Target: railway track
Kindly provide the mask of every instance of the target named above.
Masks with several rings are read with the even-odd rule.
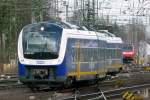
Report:
[[[27,90],[24,92],[22,92],[23,91],[22,89],[18,91],[21,91],[21,92],[16,92],[16,93],[14,92],[10,94],[15,97],[13,98],[17,98],[19,97],[23,100],[30,100],[31,98],[35,98],[38,100],[112,100],[112,98],[121,97],[121,93],[124,91],[129,90],[134,92],[140,89],[149,88],[150,88],[150,83],[148,84],[142,84],[129,86],[117,88],[110,89],[102,88],[102,86],[98,86],[94,85],[93,86],[89,86],[74,88],[59,90],[54,91],[48,90],[50,91],[40,91],[34,92]],[[3,95],[9,95],[10,93],[6,93]],[[10,100],[8,99],[3,99],[6,100]],[[1,97],[2,95],[3,94],[0,94]],[[39,99],[37,99],[38,97]],[[11,96],[10,97],[11,99]],[[27,99],[28,98],[30,99]]]
[[[18,78],[14,77],[16,78],[4,79],[0,79],[0,91],[5,90],[19,88],[28,88],[26,86],[19,82]]]
[[[57,97],[51,100],[78,100],[76,99],[80,98],[80,100],[95,100],[99,99],[106,100],[106,98],[112,100],[109,98],[120,97],[121,97],[122,94],[120,94],[124,91],[130,90],[134,92],[140,89],[149,88],[150,88],[150,77],[145,77],[144,74],[138,73],[131,73],[133,74],[129,77],[128,77],[121,79],[123,77],[121,77],[111,80],[104,81],[99,84],[100,87],[95,86],[89,87],[80,88],[76,90],[75,89],[70,92],[60,94],[58,91],[58,94],[63,96],[55,96]],[[145,73],[149,75],[150,75],[150,73]]]
[[[117,84],[121,85],[122,84],[129,84],[134,83],[136,82],[132,82],[135,81],[137,82],[135,83],[140,83],[142,78],[143,80],[145,77],[143,75],[144,75],[148,74],[150,77],[150,73],[148,72],[133,72],[131,73],[123,73],[119,74],[116,76],[112,78],[107,79],[109,80],[105,80],[99,84],[103,85],[101,86],[104,87],[109,87],[113,85],[114,86],[118,85]],[[13,78],[7,79],[0,79],[0,90],[4,89],[13,88],[13,86],[17,88],[17,86],[19,87],[23,86],[24,88],[24,85],[20,83],[19,82],[17,77],[10,76]],[[149,80],[147,81],[150,81],[150,78],[148,78]],[[139,77],[136,76],[138,75]],[[142,76],[143,76],[144,77],[140,77]]]
[[[105,100],[116,97],[121,97],[122,94],[120,93],[124,93],[122,92],[129,90],[127,91],[132,91],[134,92],[140,89],[149,88],[150,88],[150,84],[139,84],[141,85],[136,85],[128,87],[123,87],[115,89],[105,90],[104,91],[99,87],[93,87],[83,88],[85,89],[81,88],[80,89],[70,92],[69,92],[65,94],[63,92],[62,96],[58,97],[56,96],[51,99],[54,100],[79,100],[77,99],[82,100]],[[88,91],[87,93],[87,90],[90,90],[91,92]]]
[[[92,85],[82,86],[82,85],[77,88],[74,87],[69,89],[61,89],[57,90],[47,89],[42,89],[39,91],[34,92],[29,89],[24,85],[20,83],[18,85],[18,79],[6,79],[0,80],[0,95],[2,95],[3,91],[4,90],[8,91],[12,90],[19,91],[25,90],[25,92],[22,92],[16,93],[24,96],[21,98],[23,98],[27,96],[29,96],[29,97],[33,95],[37,98],[40,98],[39,100],[42,98],[46,98],[45,97],[51,100],[78,100],[76,99],[80,98],[80,100],[95,100],[99,99],[106,100],[104,99],[112,100],[109,98],[121,97],[121,93],[124,91],[129,90],[135,91],[139,89],[148,88],[150,88],[150,73],[132,72],[134,73],[125,73],[130,75],[124,75],[124,73],[123,73],[113,78],[99,83],[97,87],[97,85]],[[143,75],[148,75],[148,77],[146,77]],[[29,100],[27,99],[21,99],[24,100]],[[13,97],[16,98],[15,96]],[[15,95],[15,93],[13,94]],[[42,99],[44,100],[46,99]]]
[[[12,84],[0,84],[0,91],[5,90],[13,89],[22,88],[28,88],[26,86],[20,83],[12,83],[14,84],[10,83]]]

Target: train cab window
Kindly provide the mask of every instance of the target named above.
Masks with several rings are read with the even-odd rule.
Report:
[[[62,35],[62,28],[58,26],[53,24],[46,23],[42,22],[44,23],[33,24],[29,25],[24,28],[23,29],[23,37],[22,35],[23,43],[23,49],[24,57],[30,59],[54,59],[58,58],[58,55],[60,47],[59,48],[60,44],[60,40]]]

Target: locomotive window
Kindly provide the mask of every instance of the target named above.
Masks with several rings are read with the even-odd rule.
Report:
[[[44,22],[46,23],[41,23],[31,24],[23,28],[23,33],[22,37],[23,41],[23,50],[24,56],[25,58],[34,59],[54,59],[58,58],[58,54],[60,47],[59,47],[61,35],[62,35],[62,28],[56,25],[48,23]]]
[[[127,45],[123,47],[123,50],[132,50],[134,48],[130,45]]]

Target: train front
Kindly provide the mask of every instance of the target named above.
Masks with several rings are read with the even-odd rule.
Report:
[[[42,23],[31,24],[24,27],[20,34],[18,41],[18,65],[20,81],[24,83],[44,83],[56,81],[56,77],[59,80],[57,76],[61,76],[62,73],[59,72],[60,68],[57,67],[60,65],[61,65],[62,61],[59,56],[60,46],[60,42],[62,35],[62,28],[53,23],[44,22]]]
[[[123,53],[122,51],[123,57],[123,62],[124,64],[128,64],[133,63],[135,54],[135,51],[133,45],[125,44],[123,48]]]

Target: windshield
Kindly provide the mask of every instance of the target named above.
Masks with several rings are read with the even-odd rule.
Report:
[[[62,29],[60,27],[53,24],[43,23],[38,23],[40,24],[36,24],[30,25],[24,28],[23,33],[23,48],[24,56],[25,58],[34,59],[54,59],[58,58],[58,54],[59,50],[60,40],[62,32]]]
[[[133,47],[128,45],[129,46],[124,46],[123,49],[125,51],[130,51],[134,48]]]

